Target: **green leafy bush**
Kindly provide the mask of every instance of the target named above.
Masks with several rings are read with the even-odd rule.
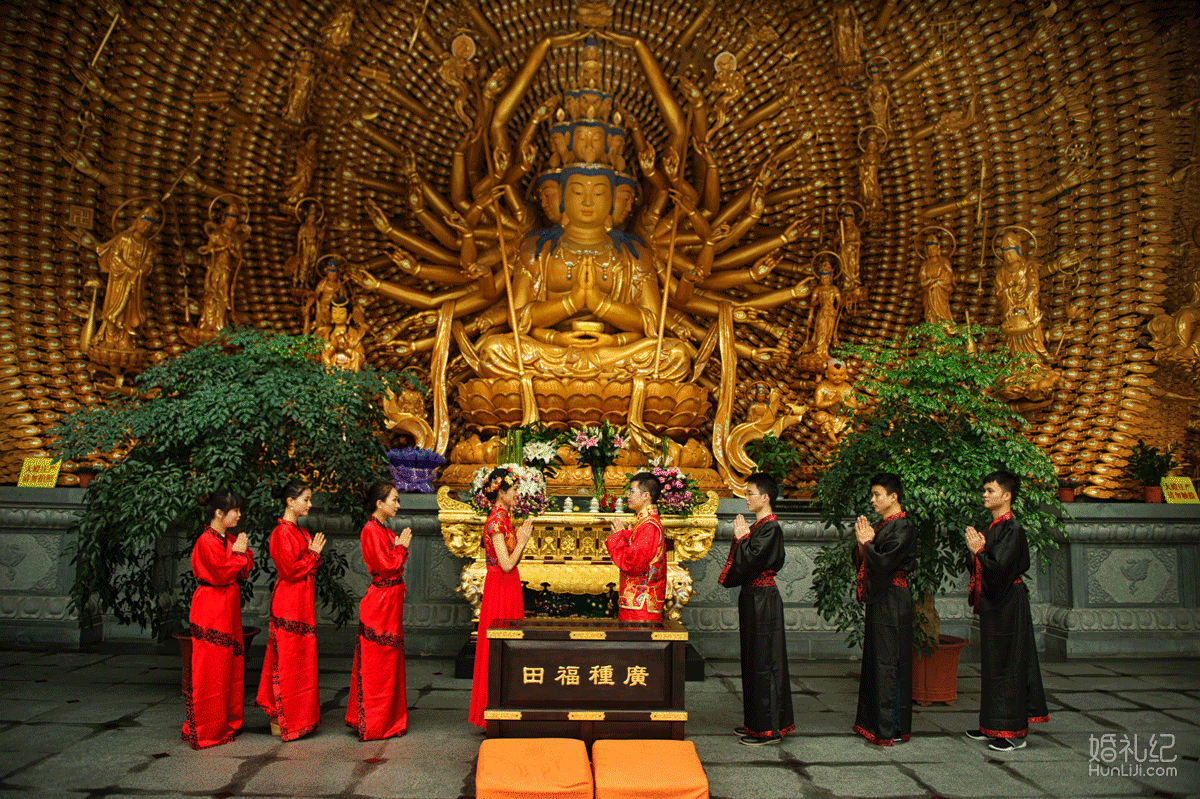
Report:
[[[1057,476],[1048,457],[1023,435],[1028,423],[995,395],[995,388],[1024,365],[1006,353],[973,352],[974,343],[985,330],[924,324],[913,328],[896,347],[845,347],[840,352],[868,364],[855,388],[867,412],[860,412],[856,425],[827,460],[815,486],[824,522],[839,529],[843,540],[822,550],[816,559],[814,581],[818,611],[845,633],[851,647],[862,642],[863,607],[853,600],[853,517],[869,514],[869,480],[876,472],[887,471],[901,475],[906,493],[902,506],[919,534],[916,565],[907,578],[917,605],[934,613],[931,598],[945,591],[964,570],[967,552],[963,537],[965,526],[986,527],[991,518],[982,505],[980,479],[993,470],[1004,469],[1022,477],[1022,487],[1014,511],[1026,532],[1032,548],[1046,556],[1064,529],[1060,518],[1041,510],[1045,504],[1062,509],[1056,497]],[[925,653],[936,647],[935,619],[925,618],[918,609],[913,643]]]
[[[282,509],[269,491],[290,476],[301,476],[326,497],[324,511],[363,517],[358,493],[386,473],[383,414],[378,399],[400,382],[395,375],[328,369],[315,360],[322,344],[317,338],[274,335],[248,329],[226,330],[215,340],[148,369],[137,378],[135,395],[71,414],[54,431],[56,457],[75,461],[115,452],[113,466],[101,470],[87,488],[86,507],[77,524],[76,575],[70,602],[84,620],[94,613],[110,613],[122,624],[136,624],[163,637],[174,619],[186,616],[193,584],[190,570],[179,583],[166,569],[191,553],[171,551],[168,526],[192,542],[206,520],[197,499],[224,485],[246,496],[240,528],[248,532],[256,557],[255,576],[271,568],[266,542]],[[354,617],[354,601],[342,581],[347,567],[346,558],[327,546],[316,579],[318,597],[339,626]],[[244,596],[253,591],[253,578],[243,586]]]

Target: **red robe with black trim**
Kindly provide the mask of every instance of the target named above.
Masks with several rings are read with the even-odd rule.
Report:
[[[282,741],[294,740],[316,729],[320,723],[320,715],[315,618],[315,574],[321,558],[308,548],[311,541],[309,534],[293,522],[280,519],[270,538],[270,554],[278,575],[272,595],[269,621],[267,649],[257,693],[257,703],[280,728]]]
[[[623,529],[608,536],[606,546],[611,558],[620,571],[618,619],[624,621],[658,621],[662,618],[666,589],[666,548],[662,523],[655,507],[650,506],[638,512],[634,530]]]
[[[191,565],[198,584],[193,596],[189,614],[192,643],[190,682],[185,692],[186,720],[182,728],[182,738],[194,748],[199,749],[229,742],[242,730],[244,695],[244,648],[241,619],[241,599],[238,581],[247,578],[253,565],[253,552],[236,553],[231,549],[237,537],[229,532],[222,534],[207,526],[197,540],[192,552]]]
[[[363,527],[360,538],[363,557],[373,580],[360,604],[358,637],[355,650],[346,723],[357,730],[360,741],[374,740],[403,735],[407,729],[404,649],[402,619],[404,595],[403,568],[408,556],[408,547],[394,545],[395,535],[372,516]]]

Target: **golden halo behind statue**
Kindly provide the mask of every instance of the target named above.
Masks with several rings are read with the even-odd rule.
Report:
[[[870,130],[875,130],[882,134],[883,139],[880,146],[881,150],[886,148],[890,141],[885,129],[878,125],[867,125],[860,130],[857,139],[858,147],[861,152],[865,152],[862,136]]]
[[[342,255],[332,252],[328,252],[319,256],[316,260],[317,267],[326,267],[326,262],[332,260],[339,272],[345,272],[347,263],[346,259]]]
[[[1000,240],[1006,232],[1012,230],[1024,232],[1028,236],[1032,243],[1032,247],[1028,253],[1021,253],[1031,258],[1034,257],[1037,251],[1037,241],[1035,236],[1031,230],[1022,226],[1010,225],[1001,228],[997,230],[993,237],[992,246],[993,253],[998,259],[1002,257],[998,248],[998,244]]]
[[[314,197],[302,197],[296,204],[294,208],[294,214],[298,222],[303,222],[305,218],[301,215],[301,211],[305,205],[315,203],[319,209],[319,213],[315,223],[319,223],[324,219],[325,211],[323,205],[319,199]]]
[[[728,71],[736,70],[738,65],[736,54],[730,51],[722,51],[715,56],[713,60],[713,67],[716,72],[723,71],[722,62],[728,65]]]
[[[946,234],[950,238],[952,245],[950,252],[944,255],[948,258],[952,257],[956,251],[957,247],[957,243],[956,238],[950,230],[941,226],[930,225],[923,228],[918,231],[914,239],[919,243],[926,231],[940,231]],[[915,249],[923,249],[923,245],[919,244]]]
[[[841,275],[842,267],[842,262],[840,256],[835,252],[831,250],[822,250],[815,254],[810,264],[810,269],[813,276],[819,280],[820,272],[818,268],[818,262],[822,255],[826,255],[831,256],[836,262],[837,270],[831,273],[834,280]]]
[[[156,236],[162,229],[165,223],[165,209],[159,201],[150,196],[138,196],[125,201],[114,210],[110,222],[111,227],[114,234],[118,233],[118,218],[121,212],[128,206],[134,203],[145,202],[145,206],[152,206],[158,209],[159,215],[159,222],[158,226],[150,235],[150,237]]]
[[[237,208],[241,217],[240,222],[247,225],[249,221],[250,211],[248,205],[244,199],[239,195],[231,193],[224,193],[216,197],[210,202],[208,210],[208,215],[211,222],[217,223],[218,220],[214,218],[214,211],[217,204],[225,198],[233,198],[226,202],[226,206]]]
[[[845,206],[856,206],[860,213],[854,217],[855,225],[861,225],[865,219],[865,209],[863,205],[857,201],[851,200],[844,200],[835,207],[835,216],[840,220],[842,215],[842,208]]]
[[[873,66],[882,64],[891,67],[891,61],[885,56],[877,55],[868,59],[865,65],[869,73],[871,72]],[[881,74],[882,69],[879,70]]]

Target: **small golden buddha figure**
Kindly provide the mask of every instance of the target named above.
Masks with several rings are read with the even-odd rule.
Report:
[[[365,351],[362,341],[365,335],[366,327],[361,308],[355,307],[352,312],[349,298],[339,296],[333,299],[329,306],[329,322],[316,329],[315,334],[325,342],[321,357],[322,363],[331,368],[338,368],[354,371],[360,370],[365,362]]]
[[[83,350],[87,350],[89,345],[110,350],[132,350],[137,346],[136,333],[146,317],[144,304],[145,280],[154,267],[157,253],[154,238],[162,226],[163,210],[157,202],[142,208],[133,223],[119,232],[115,231],[117,213],[113,215],[114,236],[106,242],[99,242],[88,232],[69,232],[70,236],[82,245],[95,250],[98,254],[100,271],[109,275],[99,316],[99,327],[94,337],[89,337],[90,329],[85,331],[85,340],[81,342]]]
[[[949,301],[955,284],[955,277],[949,258],[941,252],[941,242],[936,230],[930,229],[922,236],[924,255],[920,269],[919,278],[923,293],[924,315],[924,322],[953,325],[953,319]]]
[[[210,206],[210,221],[204,225],[209,241],[198,249],[201,254],[207,256],[208,261],[197,331],[203,337],[210,337],[230,323],[236,324],[241,320],[234,307],[235,286],[243,260],[243,246],[250,236],[249,209],[239,197],[228,200],[217,211],[218,196]]]
[[[815,387],[812,406],[815,409],[811,419],[832,445],[836,445],[842,432],[846,429],[858,405],[846,363],[837,359],[830,359],[827,363],[824,375]]]

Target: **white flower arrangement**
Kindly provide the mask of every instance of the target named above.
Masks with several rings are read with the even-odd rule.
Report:
[[[548,504],[544,477],[539,469],[529,466],[523,466],[513,463],[507,463],[494,467],[486,466],[479,469],[474,475],[471,486],[471,505],[479,512],[486,513],[490,511],[491,505],[484,492],[484,486],[490,473],[495,468],[503,468],[511,472],[516,479],[517,497],[512,514],[519,516],[538,515],[545,511]]]

